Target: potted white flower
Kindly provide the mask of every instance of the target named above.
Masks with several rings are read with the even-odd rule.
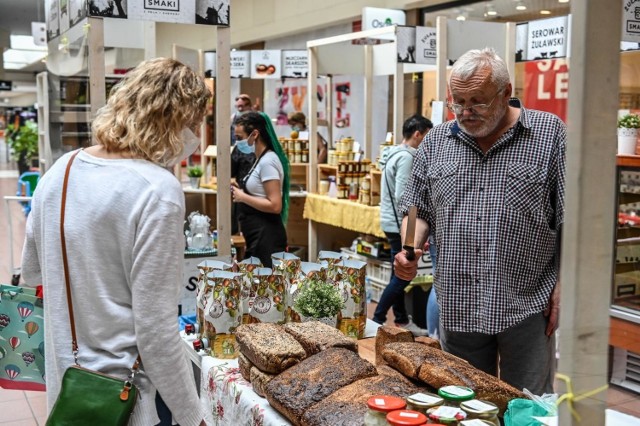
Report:
[[[635,155],[636,151],[636,146],[640,124],[640,117],[636,114],[626,114],[618,119],[618,129],[617,133],[618,137],[618,154],[627,155]]]

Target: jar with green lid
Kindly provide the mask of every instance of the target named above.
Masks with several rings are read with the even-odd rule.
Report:
[[[467,413],[467,419],[471,420],[475,419],[484,420],[495,426],[501,426],[498,418],[499,408],[492,402],[474,399],[460,403],[460,408]]]
[[[429,393],[417,393],[412,395],[411,395],[406,398],[407,404],[408,409],[417,411],[422,413],[426,415],[428,409],[437,406],[442,405],[444,400],[440,397],[436,395]]]
[[[386,419],[387,414],[393,411],[405,409],[406,405],[405,401],[401,398],[384,395],[376,395],[378,396],[373,396],[367,400],[368,411],[365,415],[364,422],[364,426],[388,426],[388,423]]]
[[[424,414],[417,411],[404,409],[406,410],[399,410],[393,411],[387,414],[386,419],[389,425],[394,426],[420,426],[425,424],[427,420],[427,416]]]
[[[446,406],[441,406],[433,407],[427,410],[427,414],[429,419],[432,424],[435,423],[440,424],[446,426],[458,426],[458,422],[462,421],[466,419],[466,414],[463,410],[458,407]]]
[[[444,399],[443,405],[455,407],[459,407],[461,402],[471,400],[475,398],[475,392],[471,389],[467,387],[455,385],[451,385],[442,387],[438,391],[438,395]]]

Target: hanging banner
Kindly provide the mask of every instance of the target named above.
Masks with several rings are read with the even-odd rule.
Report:
[[[436,27],[424,27],[418,26],[416,29],[416,52],[415,63],[420,64],[435,65],[437,53],[436,46]]]
[[[89,0],[89,16],[161,22],[229,26],[230,0],[107,0]]]
[[[203,55],[204,57],[204,70],[206,78],[211,78],[216,76],[216,51],[205,51]]]
[[[231,78],[249,78],[251,73],[250,68],[250,59],[249,57],[250,51],[231,51],[230,56],[231,61],[230,74]]]
[[[293,78],[306,78],[308,74],[308,52],[305,50],[282,50],[282,77]]]
[[[60,35],[59,11],[58,0],[45,0],[45,9],[47,32],[48,41],[49,40],[56,37]]]
[[[281,76],[281,69],[282,63],[280,50],[251,50],[251,78],[258,79],[279,79]]]
[[[402,63],[416,63],[415,53],[416,49],[416,28],[408,26],[399,26],[396,28],[397,58],[397,62]]]
[[[527,38],[527,52],[526,59],[531,60],[566,57],[569,33],[568,28],[568,16],[532,21],[528,22]]]
[[[623,2],[622,31],[622,35],[621,40],[628,42],[640,42],[640,0],[627,0]]]
[[[534,61],[525,63],[525,70],[523,100],[525,108],[535,109],[550,112],[556,115],[566,122],[568,101],[569,75],[567,60],[562,59]]]
[[[70,20],[70,26],[71,28],[87,16],[87,2],[84,0],[69,0]]]

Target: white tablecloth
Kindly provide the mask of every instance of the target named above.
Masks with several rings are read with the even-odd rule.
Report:
[[[202,358],[202,377],[200,399],[207,413],[207,425],[223,426],[276,426],[291,425],[286,419],[270,406],[267,400],[257,395],[253,390],[251,384],[243,379],[240,373],[236,359],[226,360],[206,356]]]

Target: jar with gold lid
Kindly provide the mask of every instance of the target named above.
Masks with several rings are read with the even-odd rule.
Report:
[[[468,420],[478,419],[487,421],[494,426],[501,426],[498,417],[499,409],[493,402],[481,400],[473,399],[472,400],[466,401],[460,403],[460,408],[466,412]]]
[[[426,415],[428,409],[437,406],[442,405],[444,399],[434,394],[423,392],[425,393],[418,393],[411,395],[406,398],[407,404],[407,408],[411,410],[422,412]]]

